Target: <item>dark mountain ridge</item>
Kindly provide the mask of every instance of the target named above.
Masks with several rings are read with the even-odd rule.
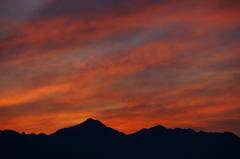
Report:
[[[0,131],[1,145],[3,153],[1,158],[35,158],[32,156],[40,156],[40,158],[73,158],[86,159],[90,158],[121,159],[157,159],[161,158],[172,159],[184,159],[188,158],[201,159],[236,159],[240,158],[240,138],[234,134],[229,132],[221,133],[207,133],[202,131],[196,132],[191,129],[182,129],[178,128],[174,129],[168,129],[160,125],[147,129],[145,128],[135,133],[127,135],[123,133],[106,126],[98,120],[89,119],[80,124],[66,128],[61,129],[52,134],[48,135],[42,133],[37,135],[35,134],[20,134],[14,131],[8,130]],[[8,154],[16,154],[12,156]],[[30,153],[31,155],[26,155]]]

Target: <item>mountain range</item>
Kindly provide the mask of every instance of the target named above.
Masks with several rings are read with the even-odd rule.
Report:
[[[174,129],[168,129],[160,125],[147,129],[145,128],[135,133],[127,135],[123,133],[106,126],[99,121],[90,118],[80,124],[66,128],[61,129],[50,135],[42,134],[25,134],[24,132],[21,134],[12,130],[8,130],[0,131],[0,158],[5,159],[76,159],[240,159],[240,138],[231,132],[219,133],[207,133],[202,131],[196,132],[191,129],[182,129],[178,128]]]

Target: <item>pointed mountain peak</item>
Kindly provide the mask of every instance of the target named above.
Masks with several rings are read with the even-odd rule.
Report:
[[[97,120],[90,118],[85,121],[77,125],[73,126],[73,128],[84,128],[82,127],[87,128],[94,128],[94,129],[106,127],[103,123],[98,120]]]
[[[105,136],[106,134],[111,136],[115,136],[120,134],[121,135],[125,135],[124,133],[118,132],[119,131],[113,129],[109,127],[108,127],[98,120],[97,120],[90,118],[85,121],[79,124],[74,126],[69,126],[71,127],[61,129],[56,132],[50,135],[57,135],[62,137],[63,136],[82,136],[80,135],[87,136]]]
[[[90,118],[89,118],[84,122],[100,122],[100,121]]]
[[[157,125],[149,129],[160,130],[164,130],[168,129],[161,125]]]
[[[97,125],[105,125],[98,120],[92,119],[93,118],[88,118],[87,120],[80,124],[87,124],[94,125],[92,124]]]

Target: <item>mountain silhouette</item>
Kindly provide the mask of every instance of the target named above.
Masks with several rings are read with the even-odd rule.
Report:
[[[189,159],[240,159],[240,138],[232,133],[228,132],[222,133],[207,133],[202,131],[196,132],[191,129],[182,129],[178,128],[174,129],[168,129],[160,125],[147,129],[145,128],[134,133],[127,135],[123,133],[106,126],[99,121],[90,118],[80,124],[66,128],[61,129],[52,134],[48,135],[42,133],[37,135],[33,134],[18,133],[10,130],[0,131],[1,146],[5,156],[1,157],[0,158],[50,158],[54,159],[60,158],[64,159],[67,158],[92,159],[96,158],[109,159]],[[10,153],[10,157],[6,156]]]
[[[72,134],[71,137],[75,136],[76,137],[82,136],[82,135],[86,137],[91,136],[103,136],[101,137],[108,135],[108,137],[116,135],[120,135],[119,134],[123,136],[125,134],[118,132],[118,131],[108,127],[101,123],[100,121],[89,118],[90,119],[88,119],[82,123],[68,128],[61,129],[54,133],[49,136],[56,137],[58,137],[63,135],[67,135],[71,133]]]
[[[102,159],[100,158],[94,157],[83,154],[80,153],[75,151],[64,149],[60,149],[53,147],[50,146],[44,143],[34,140],[30,138],[24,133],[20,134],[17,132],[10,130],[3,130],[5,131],[0,131],[0,158],[3,159]]]
[[[48,136],[50,137],[49,142],[52,146],[64,149],[69,149],[86,153],[86,154],[90,154],[98,156],[106,157],[113,156],[117,153],[124,150],[123,149],[121,142],[125,139],[126,135],[125,134],[113,129],[106,126],[99,121],[97,120],[89,119],[84,122],[78,125],[63,129],[58,130],[58,131]]]

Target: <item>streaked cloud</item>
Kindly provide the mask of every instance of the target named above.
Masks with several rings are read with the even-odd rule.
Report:
[[[19,131],[52,133],[59,128],[77,124],[90,117],[101,120],[109,126],[128,133],[136,131],[144,127],[149,127],[160,124],[170,128],[178,127],[200,129],[208,131],[232,131],[240,136],[240,130],[237,124],[239,117],[240,60],[239,51],[240,15],[239,2],[234,0],[228,1],[221,0],[197,1],[186,0],[182,1],[133,0],[115,1],[83,0],[79,1],[71,0],[51,0],[42,2],[38,1],[24,1],[15,13],[11,11],[18,3],[11,1],[0,16],[15,28],[6,28],[1,31],[0,46],[0,74],[1,78],[0,87],[0,129],[15,129]],[[26,6],[28,10],[21,12]],[[49,125],[56,125],[48,129]]]

